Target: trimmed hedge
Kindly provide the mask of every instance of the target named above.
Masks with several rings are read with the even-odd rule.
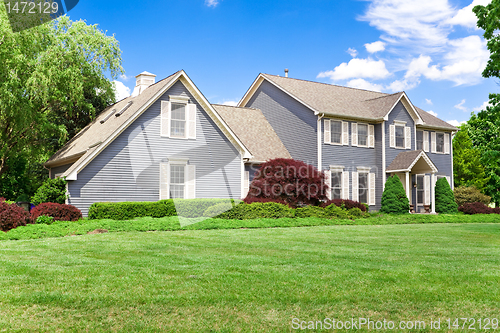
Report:
[[[61,178],[49,179],[45,180],[43,184],[39,187],[34,195],[31,199],[31,202],[36,205],[43,203],[55,203],[64,204],[67,197],[66,192],[66,183],[65,179]]]
[[[54,218],[54,220],[61,221],[77,221],[82,218],[82,214],[80,210],[74,206],[65,204],[51,203],[42,203],[32,209],[31,214],[31,219],[34,224],[40,216],[49,216]]]
[[[189,218],[206,216],[210,217],[215,215],[204,215],[209,208],[221,204],[228,206],[231,205],[227,210],[235,206],[238,202],[231,199],[208,199],[173,199],[163,200],[156,202],[104,202],[92,204],[89,210],[88,219],[103,219],[126,220],[133,219],[139,217],[153,217],[157,218],[171,216],[180,216]],[[221,210],[218,214],[224,211],[226,210]],[[221,206],[217,207],[220,211]]]
[[[295,217],[295,210],[285,205],[278,203],[272,202],[262,203],[256,202],[251,204],[241,203],[232,209],[221,214],[215,217],[221,219],[231,219],[244,220],[248,219],[269,218],[291,218]]]
[[[316,206],[307,206],[305,207],[300,207],[295,209],[295,217],[297,218],[314,217],[323,218],[327,218],[331,217],[326,209]]]
[[[385,184],[385,188],[382,195],[380,212],[384,213],[401,214],[409,214],[409,201],[407,197],[402,183],[397,175],[393,175],[387,179]]]
[[[104,219],[123,220],[127,220],[139,217],[155,217],[157,218],[169,216],[175,216],[176,212],[173,200],[164,200],[157,202],[101,202],[92,204],[89,209],[88,218],[91,219]]]

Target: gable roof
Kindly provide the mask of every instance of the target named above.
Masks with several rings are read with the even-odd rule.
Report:
[[[437,168],[424,151],[420,150],[411,151],[403,152],[399,153],[396,157],[387,168],[385,172],[395,172],[410,171],[413,167],[420,159],[424,159],[428,166],[432,171],[437,172]]]
[[[323,113],[330,116],[377,121],[387,120],[387,116],[399,101],[402,101],[418,125],[438,128],[457,132],[457,128],[439,119],[420,109],[414,107],[404,92],[389,94],[329,84],[290,78],[266,74],[260,74],[237,106],[245,106],[248,101],[264,80],[272,84],[309,108],[316,113]]]
[[[253,156],[250,160],[252,162],[262,162],[276,158],[292,158],[290,154],[276,133],[263,114],[261,110],[253,108],[247,108],[221,105],[213,104],[213,106],[223,119],[240,139],[243,143],[250,151]]]
[[[176,82],[180,80],[233,144],[237,147],[244,157],[251,158],[249,151],[221,118],[183,70],[181,70],[154,84],[145,89],[140,95],[134,97],[130,96],[108,107],[92,122],[83,129],[48,160],[44,165],[50,167],[74,163],[63,175],[69,180],[76,180],[76,174],[84,167],[131,124]]]

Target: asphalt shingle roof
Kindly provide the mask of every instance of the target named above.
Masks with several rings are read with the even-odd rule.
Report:
[[[387,168],[387,172],[388,171],[407,170],[413,163],[418,156],[422,153],[422,150],[414,150],[416,151],[411,151],[403,152],[399,153],[396,157]]]
[[[213,107],[231,129],[243,143],[254,157],[249,161],[256,161],[261,162],[276,158],[292,158],[288,151],[276,133],[263,114],[259,109],[212,104]]]
[[[404,93],[401,92],[390,94],[340,86],[266,74],[262,74],[263,77],[281,88],[308,106],[319,112],[334,116],[346,117],[363,118],[370,120],[380,120],[385,116]],[[426,125],[440,127],[456,131],[457,128],[419,108],[415,108],[418,113]]]

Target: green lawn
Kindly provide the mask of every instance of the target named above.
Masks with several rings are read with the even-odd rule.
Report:
[[[131,232],[0,242],[0,273],[2,284],[0,291],[0,331],[81,331],[236,332],[282,332],[292,331],[293,317],[305,321],[332,318],[347,320],[360,317],[390,321],[443,319],[441,324],[444,329],[446,317],[500,318],[500,224],[420,224],[416,225],[348,226],[327,226],[287,228],[216,230],[186,230],[171,232]]]

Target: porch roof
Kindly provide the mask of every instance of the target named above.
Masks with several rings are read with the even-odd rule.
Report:
[[[385,172],[401,172],[424,173],[434,173],[438,171],[437,167],[434,164],[424,151],[420,150],[411,151],[403,152],[399,153],[396,157],[387,168]]]

